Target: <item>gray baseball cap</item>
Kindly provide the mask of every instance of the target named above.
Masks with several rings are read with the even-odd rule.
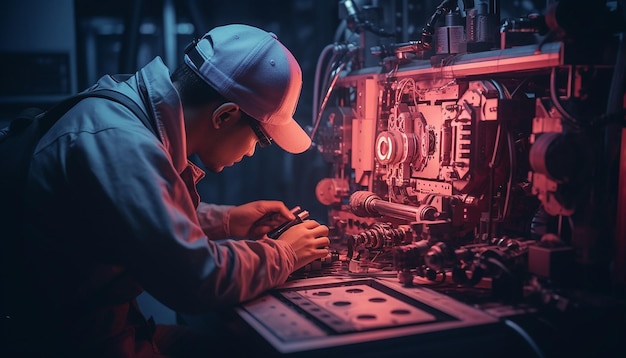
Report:
[[[247,114],[257,120],[265,133],[279,146],[286,151],[295,154],[305,152],[311,145],[311,138],[293,118],[302,88],[302,74],[300,66],[290,51],[278,40],[276,35],[252,26],[240,24],[232,24],[214,28],[206,34],[192,47],[185,53],[184,62],[203,79],[227,99],[236,103]]]

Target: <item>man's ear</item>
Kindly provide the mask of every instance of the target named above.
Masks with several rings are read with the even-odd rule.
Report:
[[[213,127],[217,128],[221,127],[223,124],[234,119],[238,119],[238,116],[240,116],[240,111],[238,105],[232,102],[227,102],[222,104],[213,111],[212,118]]]

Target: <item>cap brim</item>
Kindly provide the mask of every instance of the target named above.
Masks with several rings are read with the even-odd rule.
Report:
[[[310,148],[311,144],[311,140],[309,136],[293,118],[291,120],[280,125],[273,125],[265,123],[261,123],[262,128],[275,143],[284,150],[293,154],[298,154],[303,152]]]

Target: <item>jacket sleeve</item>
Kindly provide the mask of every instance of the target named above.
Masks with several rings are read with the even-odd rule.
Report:
[[[120,263],[153,296],[174,310],[185,312],[199,312],[221,305],[230,305],[251,299],[268,289],[284,283],[294,268],[296,258],[294,250],[286,242],[275,240],[230,240],[214,242],[225,234],[218,223],[226,209],[202,205],[200,219],[184,183],[172,165],[162,144],[138,122],[128,127],[104,129],[92,132],[80,132],[73,137],[66,170],[79,215],[84,215],[85,227],[94,228],[85,236],[96,257]]]
[[[235,207],[231,205],[219,205],[200,202],[196,210],[200,226],[209,239],[215,240],[228,238],[227,225],[225,221],[228,217],[227,213],[230,208]]]

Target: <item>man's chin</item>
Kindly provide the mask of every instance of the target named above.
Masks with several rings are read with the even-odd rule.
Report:
[[[208,170],[214,173],[218,173],[223,171],[226,167],[230,167],[234,165],[234,163],[232,163],[228,165],[215,166],[207,167]]]
[[[213,173],[218,173],[222,171],[223,171],[224,167],[225,166],[221,166],[217,167],[213,166],[209,167],[210,166],[205,166],[206,170],[207,170]]]
[[[226,165],[220,166],[218,167],[213,170],[214,173],[218,173],[222,172],[225,168],[230,167],[231,167],[235,164],[228,164],[230,165]]]

